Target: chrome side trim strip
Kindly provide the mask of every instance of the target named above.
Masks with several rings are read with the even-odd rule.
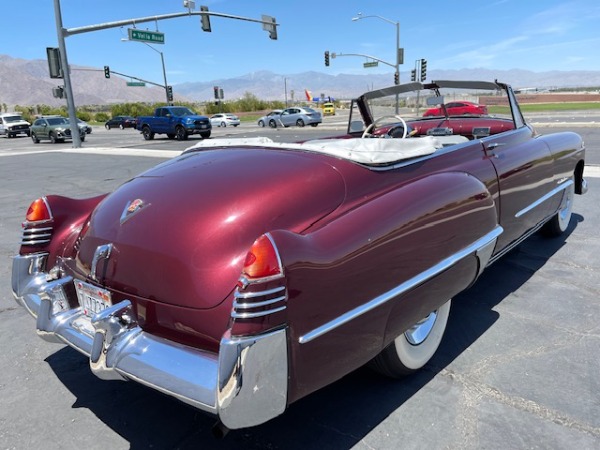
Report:
[[[564,190],[574,184],[574,182],[571,178],[558,186],[525,208],[521,210],[515,214],[515,218],[518,218],[522,216],[538,206],[558,193]]]
[[[478,252],[482,249],[487,250],[489,245],[495,242],[498,236],[503,232],[503,228],[498,225],[490,232],[485,235],[462,250],[446,258],[427,270],[406,281],[398,286],[358,307],[357,307],[338,317],[309,332],[299,338],[299,344],[307,343],[315,339],[384,304],[415,287],[423,283],[451,267],[459,261],[471,254]]]

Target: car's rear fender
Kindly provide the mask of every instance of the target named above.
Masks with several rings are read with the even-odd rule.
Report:
[[[359,207],[308,235],[277,231],[271,233],[281,254],[289,296],[287,310],[290,333],[291,378],[289,400],[293,401],[341,377],[370,360],[392,339],[471,284],[481,272],[494,249],[497,236],[501,233],[493,197],[482,182],[463,171],[430,175],[385,194]]]

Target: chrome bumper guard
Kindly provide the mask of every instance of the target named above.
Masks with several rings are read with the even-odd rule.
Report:
[[[227,332],[222,338],[218,355],[145,333],[138,324],[130,302],[125,300],[89,318],[78,308],[70,308],[64,287],[73,282],[71,276],[52,280],[45,271],[47,253],[13,257],[12,288],[16,301],[37,319],[37,332],[44,339],[51,342],[65,343],[89,357],[92,372],[101,379],[133,380],[176,398],[199,409],[218,416],[224,425],[231,429],[249,427],[263,423],[283,413],[287,404],[287,382],[288,374],[286,329],[282,329],[252,337],[233,337]]]

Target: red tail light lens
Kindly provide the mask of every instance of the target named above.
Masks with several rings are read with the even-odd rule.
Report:
[[[278,254],[274,244],[268,235],[263,235],[255,241],[248,253],[244,262],[243,274],[249,278],[263,278],[280,275],[282,274],[282,268]]]
[[[28,209],[26,216],[26,220],[29,222],[33,222],[46,221],[52,218],[50,210],[48,204],[44,198],[40,198],[31,203]]]

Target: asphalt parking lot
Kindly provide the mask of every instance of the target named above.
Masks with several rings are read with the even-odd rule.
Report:
[[[600,207],[600,131],[596,125],[572,128],[584,135],[588,145],[588,194],[575,197],[574,215],[567,233],[560,238],[548,239],[535,235],[487,269],[475,285],[454,299],[448,328],[440,350],[422,372],[401,381],[388,380],[364,368],[294,404],[285,414],[266,424],[246,430],[232,431],[224,440],[215,440],[210,431],[215,420],[169,397],[133,383],[100,380],[91,374],[87,359],[69,347],[43,342],[35,333],[35,320],[13,301],[10,287],[11,259],[17,250],[21,223],[30,200],[47,193],[85,197],[108,191],[169,156],[160,146],[143,152],[144,140],[121,145],[118,152],[70,149],[70,144],[33,146],[28,139],[9,140],[0,137],[0,422],[0,449],[150,448],[283,449],[531,449],[600,449],[600,237],[598,230]],[[286,139],[299,130],[280,130]],[[241,127],[237,131],[221,130],[224,134],[247,132]]]

